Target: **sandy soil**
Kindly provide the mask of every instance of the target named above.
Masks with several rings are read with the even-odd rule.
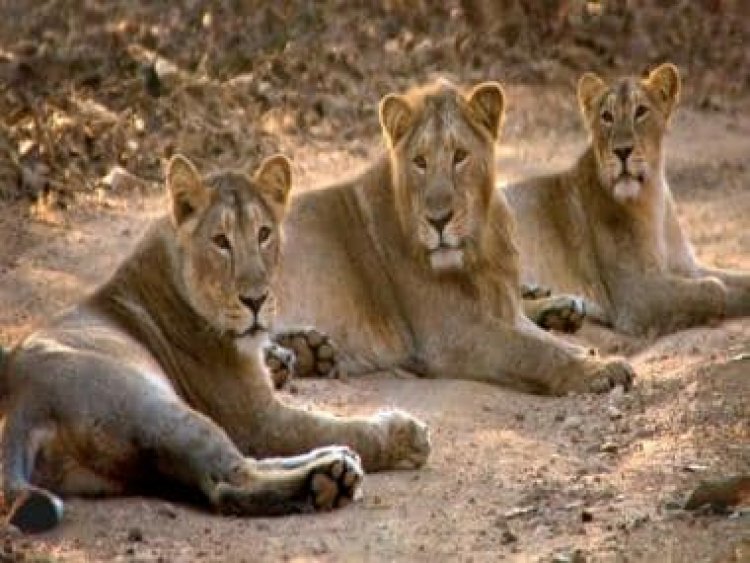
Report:
[[[750,470],[750,362],[741,355],[750,352],[750,318],[687,331],[651,342],[627,340],[609,333],[588,329],[578,338],[631,356],[639,376],[631,394],[553,398],[530,396],[477,383],[426,380],[386,374],[340,381],[298,381],[288,400],[341,413],[369,412],[385,406],[399,406],[425,419],[431,426],[435,453],[423,470],[368,475],[363,501],[334,513],[270,519],[224,519],[194,507],[153,499],[68,500],[65,522],[54,532],[5,544],[4,551],[31,559],[77,561],[614,561],[750,561],[750,519],[745,515],[692,514],[669,508],[702,479]],[[162,192],[156,188],[79,196],[64,212],[51,205],[8,204],[0,212],[0,341],[7,346],[52,312],[72,303],[104,279],[162,207]],[[750,120],[741,110],[713,112],[684,109],[677,115],[668,144],[670,176],[681,216],[702,258],[717,265],[750,269]],[[582,147],[584,139],[569,92],[549,88],[511,87],[506,133],[498,152],[498,166],[505,179],[566,165]],[[332,170],[355,170],[380,149],[378,138],[332,146],[312,142],[293,147],[298,190],[325,183]]]

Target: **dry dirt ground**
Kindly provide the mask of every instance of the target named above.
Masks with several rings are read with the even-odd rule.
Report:
[[[639,376],[632,393],[558,398],[536,397],[478,383],[425,380],[385,374],[346,380],[297,381],[295,394],[284,393],[287,400],[341,413],[367,413],[386,406],[404,408],[428,421],[435,451],[423,470],[368,475],[363,501],[333,513],[269,519],[220,518],[199,508],[156,499],[68,500],[64,523],[52,533],[5,543],[5,555],[68,561],[614,561],[750,561],[750,519],[747,514],[688,513],[670,508],[702,479],[750,471],[750,359],[750,318],[686,331],[651,342],[627,340],[587,329],[581,337],[610,351],[630,354]],[[84,195],[63,211],[52,206],[12,203],[0,210],[0,343],[10,344],[49,314],[71,303],[102,281],[133,245],[146,224],[159,213],[164,199],[157,188]],[[721,266],[750,269],[750,120],[743,104],[719,111],[682,108],[674,121],[668,145],[669,174],[682,219],[702,259]],[[584,144],[570,90],[535,87],[509,87],[509,110],[497,163],[504,179],[567,165]],[[366,142],[306,143],[292,149],[298,190],[325,183],[334,171],[355,170],[380,150],[380,140],[374,137]]]

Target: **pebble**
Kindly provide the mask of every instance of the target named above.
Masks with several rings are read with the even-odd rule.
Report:
[[[605,453],[615,453],[618,451],[618,447],[616,443],[612,442],[605,442],[599,447],[599,451]]]
[[[609,406],[607,410],[608,415],[611,420],[618,420],[622,418],[623,414],[621,410],[614,406]]]
[[[570,552],[560,552],[553,555],[552,562],[555,563],[586,563],[587,559],[585,555],[581,549],[577,549]]]
[[[583,425],[583,419],[579,416],[574,415],[567,418],[563,423],[562,428],[568,430],[575,430],[580,429]]]
[[[128,532],[128,541],[133,542],[143,542],[143,533],[141,529],[137,527],[132,527]]]

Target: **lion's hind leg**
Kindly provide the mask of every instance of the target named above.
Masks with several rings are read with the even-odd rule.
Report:
[[[62,500],[49,491],[31,484],[30,480],[34,464],[41,442],[39,434],[44,431],[32,413],[22,405],[14,407],[7,415],[3,434],[2,449],[3,471],[3,491],[5,503],[11,505],[5,522],[26,533],[33,533],[45,531],[54,527],[61,521],[63,514],[63,505]]]
[[[356,454],[346,447],[334,446],[314,450],[305,455],[267,460],[247,459],[244,468],[232,482],[221,482],[212,487],[209,497],[212,505],[222,513],[244,515],[278,515],[296,512],[310,512],[316,510],[329,510],[342,507],[354,500],[360,490],[363,474],[359,459]]]

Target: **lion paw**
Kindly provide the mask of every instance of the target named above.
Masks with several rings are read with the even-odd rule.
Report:
[[[271,343],[264,349],[264,361],[270,372],[275,389],[280,389],[284,386],[291,376],[293,372],[295,361],[295,357],[293,352],[275,343]]]
[[[531,300],[543,298],[551,296],[552,292],[550,288],[542,286],[535,284],[531,284],[521,283],[521,294],[523,299],[531,299]]]
[[[429,456],[431,449],[429,430],[426,424],[407,413],[399,410],[381,412],[376,415],[380,423],[385,425],[388,438],[387,449],[388,462],[384,465],[390,468],[399,468],[408,469],[419,468],[425,464]]]
[[[359,496],[364,475],[360,460],[356,453],[345,447],[325,448],[325,454],[313,461],[309,476],[309,495],[314,509],[327,511],[345,506]]]
[[[335,347],[327,335],[313,328],[297,330],[280,333],[274,336],[274,341],[277,345],[289,350],[294,354],[293,373],[295,377],[336,377],[338,373],[337,352]]]
[[[595,393],[604,393],[609,391],[620,384],[626,392],[632,387],[635,376],[635,373],[632,367],[625,359],[619,358],[612,358],[600,362],[598,368],[594,370],[587,382],[587,391]]]
[[[535,323],[546,330],[553,330],[566,333],[575,333],[581,328],[586,317],[585,303],[583,299],[579,297],[568,295],[555,295],[555,296],[543,298],[536,302],[539,307],[536,314]]]

